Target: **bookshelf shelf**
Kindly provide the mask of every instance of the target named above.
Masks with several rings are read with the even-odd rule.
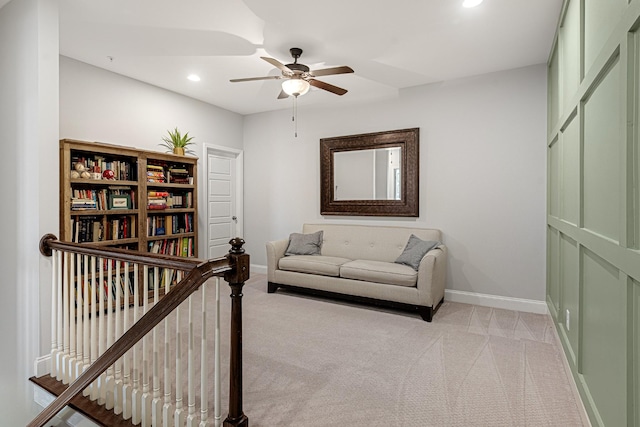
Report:
[[[151,209],[148,209],[147,212],[148,215],[158,214],[167,215],[171,215],[179,213],[191,213],[195,212],[195,208],[168,208],[164,209],[159,209],[155,210]]]
[[[139,240],[140,239],[135,237],[133,238],[116,239],[99,241],[81,242],[83,243],[92,244],[102,246],[128,245],[129,244],[137,244]]]
[[[187,190],[193,188],[193,185],[187,184],[162,183],[154,182],[148,182],[146,187],[163,188],[185,189]]]
[[[191,237],[195,236],[195,233],[191,232],[187,232],[189,233],[178,233],[166,235],[148,236],[147,237],[147,241],[165,240],[166,239],[168,240],[173,239],[177,239],[185,237]]]
[[[73,185],[78,185],[101,186],[107,187],[110,186],[138,186],[138,181],[120,180],[112,180],[102,179],[98,180],[94,179],[70,178],[69,183]]]
[[[89,216],[110,215],[137,215],[139,211],[136,209],[113,209],[109,210],[71,210],[71,216]]]

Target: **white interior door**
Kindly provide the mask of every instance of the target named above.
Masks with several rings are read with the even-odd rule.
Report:
[[[229,241],[239,235],[237,229],[238,220],[237,216],[236,189],[236,158],[207,152],[208,175],[207,216],[208,238],[207,246],[209,259],[221,257],[227,254],[230,248]]]

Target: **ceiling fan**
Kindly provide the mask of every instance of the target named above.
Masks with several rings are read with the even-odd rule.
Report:
[[[267,57],[260,57],[264,60],[277,68],[281,71],[281,75],[277,76],[272,76],[232,79],[231,82],[240,82],[260,80],[273,80],[286,79],[282,84],[282,89],[277,99],[282,99],[291,96],[297,97],[303,95],[308,92],[310,85],[338,95],[344,95],[348,90],[339,87],[316,79],[316,77],[321,76],[340,74],[353,73],[353,69],[347,66],[343,66],[328,68],[317,70],[312,70],[306,65],[297,62],[303,51],[299,48],[291,48],[290,52],[295,62],[288,64],[283,64],[279,61],[273,58]]]

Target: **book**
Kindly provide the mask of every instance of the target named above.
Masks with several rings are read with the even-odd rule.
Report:
[[[100,221],[94,221],[93,224],[93,230],[92,241],[94,242],[98,242],[103,240],[103,236],[102,233],[103,227]]]
[[[182,251],[182,256],[184,257],[188,257],[189,255],[189,251],[188,247],[189,239],[186,237],[185,236],[182,240],[183,244]]]

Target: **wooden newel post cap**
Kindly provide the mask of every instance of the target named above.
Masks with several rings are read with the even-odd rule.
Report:
[[[52,249],[49,247],[48,242],[57,240],[56,236],[50,233],[49,234],[45,234],[41,239],[39,245],[39,249],[42,255],[49,257],[52,256]]]
[[[230,240],[229,243],[232,247],[229,251],[230,254],[241,254],[245,253],[245,251],[242,246],[246,243],[245,242],[242,238],[238,237],[237,237]]]

